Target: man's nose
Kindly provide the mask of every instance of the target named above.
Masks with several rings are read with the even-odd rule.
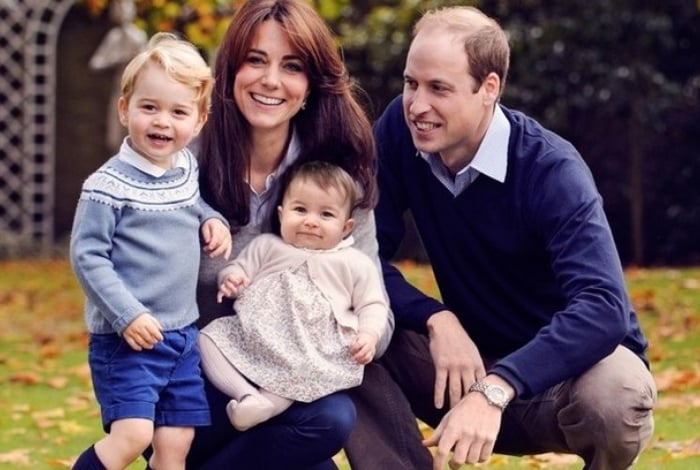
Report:
[[[422,88],[419,87],[413,91],[410,97],[409,105],[408,109],[411,114],[415,116],[419,115],[426,112],[430,109],[430,105],[424,92]]]

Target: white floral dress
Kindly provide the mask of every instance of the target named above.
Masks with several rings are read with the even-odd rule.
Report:
[[[358,386],[362,381],[363,367],[355,362],[349,352],[349,347],[355,336],[353,331],[338,324],[332,312],[331,304],[310,278],[308,265],[304,263],[293,269],[288,269],[257,280],[244,290],[235,303],[236,315],[217,318],[200,331],[213,340],[230,362],[245,376],[256,385],[278,395],[298,401],[309,402],[336,391]]]

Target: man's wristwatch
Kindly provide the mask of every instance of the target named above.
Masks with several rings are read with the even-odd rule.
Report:
[[[502,411],[505,409],[509,401],[509,399],[505,389],[498,385],[493,385],[481,381],[477,381],[469,387],[469,392],[478,392],[484,395],[489,405],[496,406]]]

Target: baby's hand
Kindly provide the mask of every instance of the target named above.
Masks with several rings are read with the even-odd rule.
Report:
[[[239,276],[229,274],[231,275],[226,276],[220,286],[217,295],[217,302],[221,303],[224,297],[233,298],[237,297],[243,289],[249,285],[249,279],[245,276]]]
[[[371,332],[360,330],[358,334],[350,348],[350,351],[355,361],[360,364],[364,365],[369,363],[374,357],[376,353],[376,345],[378,341],[377,335]]]
[[[163,341],[162,328],[158,320],[149,313],[145,312],[136,317],[127,327],[124,331],[122,336],[132,349],[136,351],[140,351],[144,349],[152,349],[158,341]]]
[[[223,254],[224,259],[228,259],[230,255],[232,247],[232,242],[231,235],[229,230],[222,221],[216,218],[210,218],[203,223],[201,229],[205,252],[212,258]]]

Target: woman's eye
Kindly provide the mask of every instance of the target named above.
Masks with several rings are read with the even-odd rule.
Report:
[[[289,62],[284,65],[284,68],[292,72],[298,73],[303,73],[305,69],[302,63],[298,62]]]
[[[263,63],[263,59],[261,56],[257,55],[250,55],[245,58],[245,62],[249,63],[254,65],[257,64]]]

